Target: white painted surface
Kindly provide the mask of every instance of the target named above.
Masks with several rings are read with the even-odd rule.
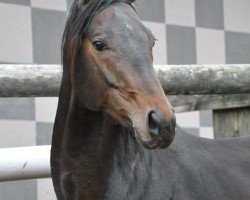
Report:
[[[45,98],[41,97],[35,99],[35,105],[36,113],[35,111],[36,121],[39,122],[48,122],[53,123],[55,119],[56,111],[58,102],[58,98],[50,97]]]
[[[0,149],[0,181],[27,179],[50,177],[50,152],[51,146],[47,145],[45,146],[36,146],[28,147],[12,148],[8,148]]]

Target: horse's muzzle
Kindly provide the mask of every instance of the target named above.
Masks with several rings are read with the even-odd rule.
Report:
[[[158,113],[155,111],[150,111],[148,115],[147,128],[152,138],[152,140],[147,142],[143,142],[143,146],[146,148],[154,149],[157,148],[167,148],[172,142],[174,138],[175,134],[176,123],[176,119],[174,113],[172,114],[170,122],[166,122],[162,116]]]

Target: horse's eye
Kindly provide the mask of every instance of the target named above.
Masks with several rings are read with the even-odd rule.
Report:
[[[98,40],[99,41],[94,41],[93,44],[94,47],[97,51],[101,51],[105,50],[106,46],[105,45],[102,41]]]

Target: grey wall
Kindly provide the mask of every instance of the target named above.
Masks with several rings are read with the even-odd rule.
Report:
[[[144,22],[152,31],[158,40],[154,50],[154,64],[209,64],[240,63],[250,63],[250,0],[147,0],[138,0],[136,6],[139,15]],[[0,0],[0,63],[21,63],[54,64],[60,64],[60,43],[68,8],[72,1],[60,0]],[[21,98],[19,99],[0,99],[0,148],[7,147],[50,144],[53,123],[57,102],[57,98]],[[54,198],[50,179],[8,183],[0,183],[0,200],[45,200]],[[194,134],[209,137],[213,135],[211,111],[178,114],[177,119],[179,124]]]

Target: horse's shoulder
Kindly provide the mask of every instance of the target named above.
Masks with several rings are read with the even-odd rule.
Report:
[[[166,177],[168,178],[172,193],[178,199],[190,196],[192,200],[192,193],[196,195],[194,197],[200,196],[199,200],[206,195],[206,199],[224,199],[225,196],[231,200],[230,196],[235,197],[235,199],[244,199],[246,197],[250,197],[250,192],[244,188],[250,188],[250,169],[246,166],[250,166],[250,156],[249,152],[250,148],[250,136],[231,139],[224,139],[214,140],[201,138],[184,133],[177,133],[174,143],[167,149],[166,149],[162,155],[163,163],[166,170]],[[244,186],[235,188],[235,183]],[[218,194],[218,196],[213,196],[212,191]]]

